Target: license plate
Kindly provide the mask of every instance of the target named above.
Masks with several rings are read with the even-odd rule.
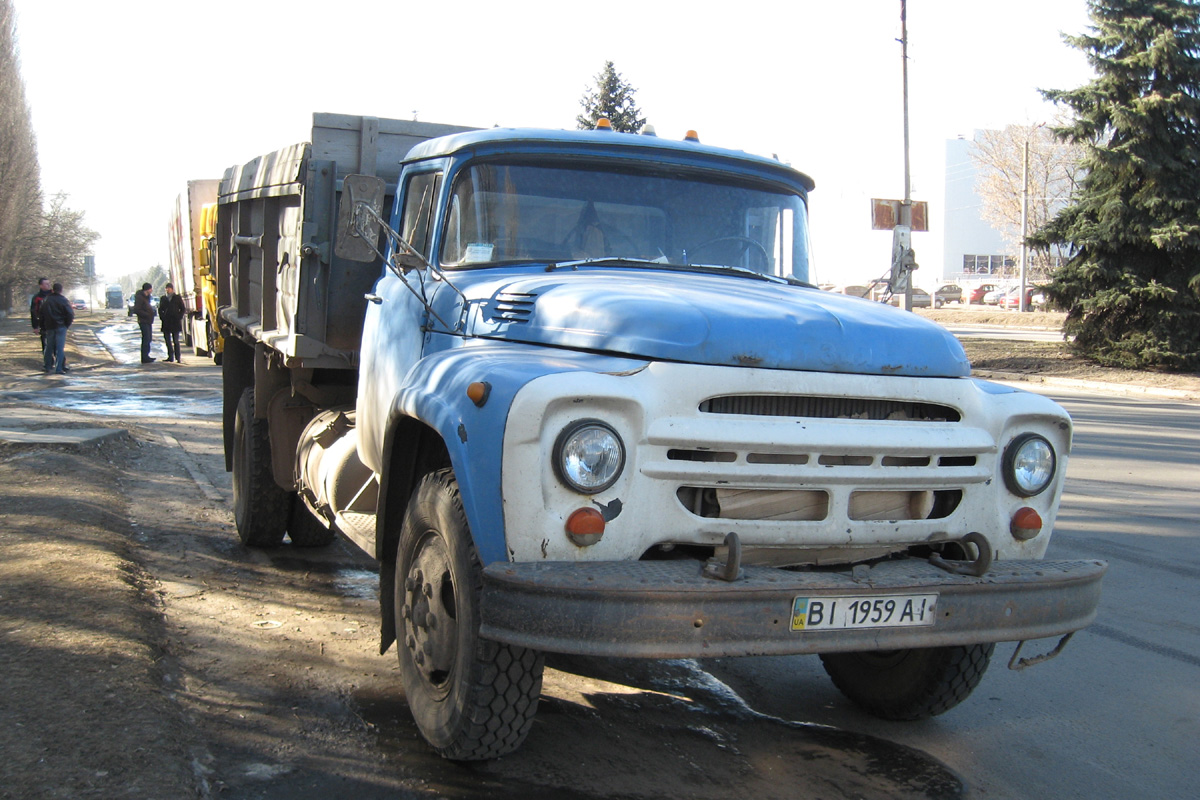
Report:
[[[937,594],[920,595],[804,597],[796,597],[793,603],[791,629],[795,631],[851,629],[926,626],[934,624]]]

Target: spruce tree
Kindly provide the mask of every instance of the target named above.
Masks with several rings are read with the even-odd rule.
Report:
[[[1054,130],[1064,140],[1084,146],[1086,172],[1077,195],[1033,240],[1041,245],[1056,244],[1074,253],[1047,288],[1051,300],[1069,311],[1064,332],[1073,336],[1077,351],[1103,365],[1193,371],[1200,369],[1200,4],[1193,0],[1089,0],[1090,33],[1065,39],[1086,55],[1097,77],[1076,90],[1042,92],[1046,97],[1072,110],[1072,122]]]
[[[614,130],[620,132],[640,132],[646,121],[634,101],[635,88],[628,84],[616,70],[612,61],[606,61],[603,70],[595,76],[595,86],[587,89],[580,103],[585,112],[576,118],[580,130],[593,130],[598,119],[602,117],[609,119]]]

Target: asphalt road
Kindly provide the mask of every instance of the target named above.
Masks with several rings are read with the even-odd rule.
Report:
[[[551,658],[543,713],[523,752],[479,773],[431,758],[405,718],[400,690],[366,680],[352,699],[381,761],[363,769],[394,771],[399,763],[408,783],[437,787],[438,796],[651,796],[655,779],[672,785],[670,796],[755,796],[755,779],[793,796],[954,796],[964,786],[971,796],[985,798],[1194,797],[1200,770],[1194,755],[1200,727],[1200,549],[1198,545],[1200,406],[1055,392],[1077,422],[1067,488],[1049,557],[1109,560],[1099,622],[1075,636],[1059,658],[1019,673],[1004,668],[1014,646],[998,646],[990,671],[971,698],[942,717],[916,724],[884,723],[857,712],[832,686],[815,657],[727,659],[692,662],[576,662]],[[213,413],[219,398],[218,369],[190,362],[183,369],[145,371],[124,379],[137,384],[107,386],[83,377],[39,390],[38,402],[135,420],[170,437],[191,458],[191,477],[209,501],[230,501]],[[355,577],[344,586],[341,613],[369,614],[372,594],[370,562],[342,544],[313,559],[329,571]],[[299,770],[276,776],[263,797],[310,796],[299,789],[316,783],[313,774]],[[105,342],[119,359],[136,358],[136,327],[120,322]],[[391,779],[368,776],[357,786],[361,797],[397,796]],[[530,769],[559,770],[562,776],[531,785],[519,774]],[[380,659],[365,644],[357,670]],[[754,775],[739,774],[721,761],[753,765]],[[828,791],[817,791],[808,779],[819,768]]]
[[[1062,332],[1058,330],[1027,328],[1016,326],[986,325],[954,324],[942,325],[958,338],[977,338],[998,339],[1014,341],[1037,341],[1058,342],[1062,341]]]

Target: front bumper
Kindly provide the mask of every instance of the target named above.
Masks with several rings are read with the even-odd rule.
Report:
[[[953,575],[926,562],[912,559],[882,562],[869,569],[799,572],[767,567],[746,567],[743,577],[732,583],[703,577],[699,563],[687,561],[493,563],[484,570],[481,635],[495,641],[551,652],[600,656],[670,658],[799,654],[915,648],[1035,639],[1062,635],[1088,626],[1096,616],[1105,561],[999,561],[982,577]],[[791,610],[795,597],[878,596],[938,593],[936,622],[922,627],[792,631]]]

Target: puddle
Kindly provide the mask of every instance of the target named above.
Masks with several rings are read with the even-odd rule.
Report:
[[[105,347],[119,363],[126,364],[140,363],[140,329],[136,322],[131,319],[106,326],[96,332],[96,336]],[[156,341],[156,350],[162,351],[161,344]]]
[[[71,380],[65,385],[29,393],[12,393],[8,396],[13,399],[24,399],[61,409],[85,412],[105,416],[129,417],[134,420],[145,417],[158,418],[172,418],[217,416],[221,413],[219,386],[198,396],[139,394],[137,388],[132,387],[126,392],[111,390],[111,380],[105,380],[106,389],[98,389],[98,382],[81,378]]]
[[[377,572],[362,568],[340,568],[333,573],[333,583],[339,594],[347,597],[376,600],[379,596],[379,577]]]
[[[96,331],[96,336],[118,364],[132,369],[77,370],[34,391],[10,392],[5,395],[9,399],[104,416],[125,417],[135,420],[142,418],[190,418],[219,416],[221,412],[221,379],[218,371],[168,365],[142,370],[140,363],[140,330],[135,321],[118,319]],[[162,359],[162,343],[156,338],[154,353]]]
[[[440,760],[421,742],[401,690],[383,684],[359,689],[353,695],[361,718],[370,724],[384,753],[418,771],[439,796],[453,799],[482,797],[573,798],[623,797],[632,800],[724,800],[734,795],[765,800],[790,800],[797,797],[853,797],[868,800],[957,800],[967,793],[963,781],[949,768],[922,752],[881,739],[806,722],[783,719],[758,712],[729,687],[691,660],[596,659],[548,655],[539,710],[528,739],[515,753],[483,764],[462,764]]]

